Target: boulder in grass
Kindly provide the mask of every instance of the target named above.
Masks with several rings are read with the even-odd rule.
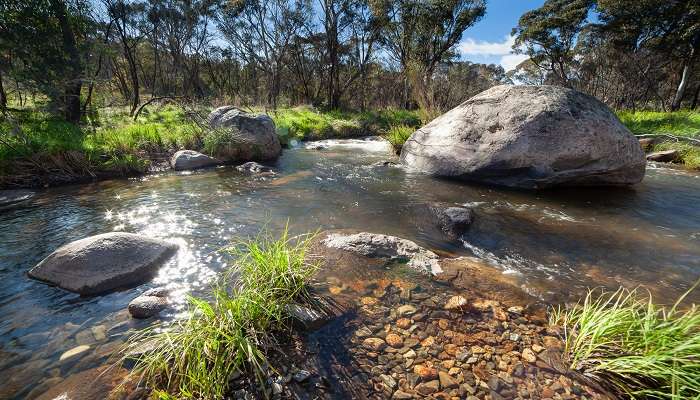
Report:
[[[209,167],[221,164],[221,161],[193,150],[180,150],[173,155],[170,160],[171,167],[175,170],[189,170]]]
[[[401,162],[410,169],[436,176],[521,188],[536,189],[559,186],[629,185],[640,182],[644,178],[646,164],[644,154],[638,141],[607,106],[593,97],[567,88],[552,86],[523,86],[501,85],[487,90],[473,97],[414,132],[402,147]]]
[[[177,246],[162,240],[124,232],[111,232],[90,237],[72,242],[57,249],[28,272],[29,277],[83,295],[96,295],[106,293],[119,288],[135,286],[153,277],[161,266],[176,252]]]
[[[281,153],[282,149],[273,120],[266,114],[257,115],[245,112],[233,106],[224,106],[216,109],[210,113],[207,121],[212,131],[208,133],[205,141],[212,143],[213,155],[218,158],[227,162],[263,161],[277,159]]]

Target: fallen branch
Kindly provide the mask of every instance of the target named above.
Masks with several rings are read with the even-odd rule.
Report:
[[[170,100],[172,101],[185,98],[184,96],[159,96],[157,97],[153,97],[143,104],[138,108],[134,115],[133,120],[136,121],[142,110],[148,105],[155,101],[166,100]]]
[[[678,142],[683,141],[691,143],[691,144],[700,146],[700,139],[698,139],[682,136],[678,136],[670,134],[640,134],[638,135],[634,135],[638,138],[663,138],[672,140]]]

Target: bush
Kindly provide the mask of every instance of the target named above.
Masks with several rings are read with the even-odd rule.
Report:
[[[265,377],[262,373],[266,363],[265,353],[273,344],[272,333],[287,327],[288,317],[286,309],[289,304],[308,300],[307,283],[318,267],[306,261],[306,253],[312,236],[308,235],[290,238],[286,228],[277,240],[263,233],[254,240],[239,243],[225,250],[236,258],[236,269],[230,271],[214,286],[211,300],[191,297],[188,318],[165,331],[147,330],[132,337],[125,351],[146,348],[152,349],[134,359],[136,363],[133,373],[141,375],[147,385],[164,396],[172,394],[176,398],[225,398],[231,377],[238,372],[251,372],[263,387]]]
[[[556,310],[552,315],[552,323],[564,327],[565,354],[572,368],[595,378],[603,385],[632,398],[688,399],[700,397],[700,313],[694,304],[684,311],[679,310],[680,304],[687,294],[694,290],[695,285],[669,309],[655,305],[650,295],[645,299],[639,296],[636,290],[620,289],[613,293],[602,293],[597,295],[591,290],[582,303],[568,310]]]

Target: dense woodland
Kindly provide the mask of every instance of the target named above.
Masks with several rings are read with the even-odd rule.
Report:
[[[666,110],[698,107],[700,82],[700,1],[684,0],[547,0],[544,5],[523,15],[513,32],[516,38],[514,50],[530,57],[508,74],[499,66],[463,62],[455,49],[463,34],[489,11],[484,0],[146,0],[7,0],[0,2],[0,108],[20,108],[40,102],[69,121],[77,122],[92,110],[115,105],[128,106],[133,115],[147,101],[166,98],[217,104],[261,105],[269,108],[305,104],[331,109],[412,108],[440,112],[499,82],[566,85],[594,95],[616,109],[647,109]]]

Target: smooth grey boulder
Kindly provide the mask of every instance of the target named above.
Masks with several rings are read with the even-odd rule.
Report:
[[[57,286],[63,289],[83,295],[96,295],[108,292],[118,288],[137,285],[151,278],[163,263],[176,252],[177,246],[162,240],[124,232],[111,232],[90,237],[72,242],[57,249],[28,272],[29,277]]]
[[[597,185],[624,185],[639,183],[644,177],[646,162],[639,142],[604,104],[593,97],[567,88],[552,86],[523,86],[501,85],[487,90],[471,98],[413,133],[403,146],[400,161],[410,169],[436,176],[521,188],[536,189],[556,186]]]
[[[221,161],[193,150],[180,150],[173,155],[170,160],[171,167],[175,170],[189,170],[213,166],[221,164]]]
[[[282,148],[273,121],[268,115],[262,114],[258,115],[247,113],[233,106],[224,106],[216,109],[209,114],[207,121],[212,131],[207,135],[217,135],[215,152],[214,156],[228,162],[234,162],[275,160],[281,154]]]
[[[35,196],[35,192],[29,190],[19,189],[12,189],[10,190],[0,190],[0,207],[12,205],[29,199]]]

